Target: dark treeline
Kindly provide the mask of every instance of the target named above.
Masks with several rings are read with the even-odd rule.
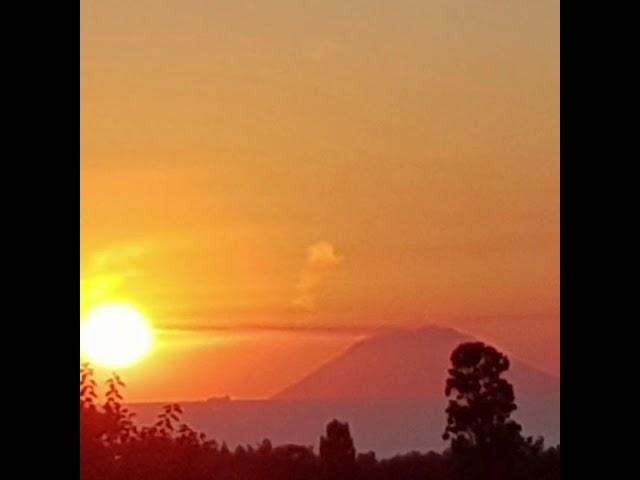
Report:
[[[450,401],[446,411],[447,423],[443,438],[450,443],[443,453],[432,452],[426,453],[413,452],[388,459],[378,459],[374,452],[357,453],[348,424],[335,420],[329,423],[319,441],[317,452],[314,446],[284,445],[274,447],[268,439],[254,445],[239,446],[231,451],[227,446],[193,430],[181,421],[182,408],[174,404],[165,406],[152,426],[138,426],[132,413],[123,406],[121,391],[124,385],[117,375],[108,380],[104,404],[97,405],[97,387],[90,365],[82,366],[80,373],[80,475],[82,480],[412,480],[552,480],[560,478],[560,446],[549,448],[544,446],[543,440],[523,436],[521,426],[509,417],[516,408],[513,387],[501,376],[509,367],[508,359],[492,347],[479,343],[468,343],[459,346],[451,355],[452,363],[445,389]]]

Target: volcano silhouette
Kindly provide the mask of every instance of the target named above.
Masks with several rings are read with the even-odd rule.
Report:
[[[275,395],[273,399],[410,399],[443,397],[445,383],[450,363],[450,355],[459,344],[475,340],[473,338],[453,329],[429,326],[418,330],[394,330],[379,334],[354,344],[348,350]],[[505,377],[514,384],[516,395],[531,395],[559,393],[559,379],[547,374],[516,359],[510,358],[511,366]]]

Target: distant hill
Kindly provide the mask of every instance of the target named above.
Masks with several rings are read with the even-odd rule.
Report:
[[[340,356],[328,362],[296,383],[284,389],[272,398],[280,400],[322,400],[357,399],[411,399],[443,397],[445,381],[450,364],[450,354],[460,344],[474,339],[453,329],[437,327],[426,327],[418,330],[395,330],[377,335],[356,343]],[[559,393],[559,379],[542,372],[511,357],[511,366],[507,377],[514,385],[517,397],[546,395]]]
[[[185,404],[185,420],[193,427],[220,441],[226,441],[231,446],[258,442],[267,437],[277,444],[293,443],[316,446],[320,435],[328,422],[335,418],[350,422],[356,445],[360,451],[374,450],[381,458],[411,451],[442,450],[445,446],[442,437],[446,421],[444,387],[451,352],[459,344],[473,339],[454,330],[435,327],[428,327],[416,331],[396,330],[380,334],[355,344],[344,353],[269,400],[239,401],[222,398]],[[559,380],[511,358],[513,364],[508,376],[515,386],[518,408],[514,416],[523,426],[526,435],[543,435],[550,445],[560,441]],[[160,404],[132,405],[143,423],[150,424],[161,408]]]

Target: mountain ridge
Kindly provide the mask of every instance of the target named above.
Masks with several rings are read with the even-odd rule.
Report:
[[[344,352],[274,395],[270,399],[293,399],[428,398],[444,395],[444,387],[449,366],[450,354],[459,344],[472,341],[482,341],[452,328],[431,325],[427,325],[413,330],[398,328],[386,330],[355,343]],[[559,392],[559,379],[525,363],[515,358],[510,358],[511,366],[506,376],[514,385],[517,395],[539,395]]]

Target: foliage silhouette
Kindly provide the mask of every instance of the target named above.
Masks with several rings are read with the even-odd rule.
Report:
[[[513,478],[519,463],[519,456],[527,448],[539,449],[543,446],[521,436],[522,427],[509,416],[517,409],[513,386],[501,376],[509,369],[510,363],[507,357],[492,347],[480,342],[463,343],[455,349],[451,356],[452,367],[449,371],[449,377],[446,382],[445,393],[450,399],[446,412],[447,416],[447,424],[443,438],[452,442],[450,448],[456,477],[467,480],[482,479],[506,480]]]
[[[356,461],[356,452],[353,440],[351,436],[349,425],[346,423],[342,423],[337,420],[334,420],[326,426],[326,436],[321,437],[319,449],[322,473],[321,478],[329,480],[347,480],[354,477]]]
[[[237,446],[232,452],[224,442],[219,443],[192,429],[182,421],[183,411],[179,405],[172,404],[164,406],[151,426],[139,426],[133,413],[124,406],[122,392],[126,385],[116,374],[107,380],[104,401],[100,404],[93,368],[88,363],[80,367],[80,480],[415,480],[491,479],[530,480],[559,480],[560,448],[545,448],[542,439],[522,438],[520,426],[509,418],[516,406],[513,388],[500,375],[508,369],[508,360],[493,348],[480,344],[468,344],[457,347],[452,356],[452,367],[445,394],[453,396],[447,409],[448,421],[445,434],[452,444],[444,453],[425,453],[413,452],[388,459],[378,460],[374,452],[357,453],[348,424],[334,420],[327,425],[325,435],[320,438],[318,455],[312,446],[287,445],[275,446],[267,439],[256,445]],[[496,455],[507,453],[508,463]]]

